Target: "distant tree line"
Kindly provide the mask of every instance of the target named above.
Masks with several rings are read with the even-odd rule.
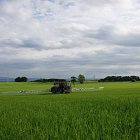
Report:
[[[17,77],[16,79],[15,77],[15,82],[27,82],[28,80],[28,78],[26,77]]]
[[[140,81],[140,78],[137,76],[108,76],[103,79],[100,79],[99,82],[117,82],[126,81],[130,81],[135,82],[136,81]]]
[[[68,80],[64,79],[59,79],[55,78],[47,79],[44,78],[35,80],[31,81],[33,82],[45,82],[43,83],[48,82],[65,82]],[[85,80],[85,76],[81,74],[79,74],[78,77],[73,76],[71,77],[71,81],[74,85],[75,82],[79,82],[79,83],[83,84]],[[28,80],[28,78],[26,77],[17,77],[16,79],[15,77],[15,82],[27,82]]]
[[[45,82],[43,83],[48,82],[65,82],[68,80],[64,79],[50,78],[52,79],[38,79],[31,82]],[[78,81],[78,82],[82,84],[85,80],[85,76],[81,74],[77,77],[73,76],[72,76],[70,81],[74,84],[74,83]]]
[[[50,79],[40,79],[32,81],[34,82],[45,82],[43,83],[48,82],[66,82],[66,79],[57,79],[54,78]]]

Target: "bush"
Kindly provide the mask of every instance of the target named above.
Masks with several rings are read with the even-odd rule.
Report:
[[[131,82],[136,82],[136,80],[134,79],[132,79]]]
[[[17,77],[16,79],[15,77],[15,82],[27,82],[28,80],[28,78],[26,77]]]

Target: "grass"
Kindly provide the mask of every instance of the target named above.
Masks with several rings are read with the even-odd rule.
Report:
[[[45,84],[47,83],[32,82],[0,82],[0,92],[14,91],[25,90],[35,90],[46,89],[50,88],[51,84],[52,83],[49,83]]]
[[[74,92],[71,94],[42,95],[30,95],[25,94],[5,95],[0,95],[0,139],[5,140],[12,140],[10,139],[19,140],[60,140],[140,140],[140,83],[134,83],[126,82],[118,83],[120,82],[112,83],[102,83],[86,82],[84,85],[76,84],[75,87],[101,87],[99,86],[105,87],[104,90],[98,91],[90,91]],[[6,91],[6,86],[8,91],[24,90],[37,89],[41,89],[50,88],[50,84],[39,83],[0,83],[1,91]],[[5,85],[8,84],[9,87]]]

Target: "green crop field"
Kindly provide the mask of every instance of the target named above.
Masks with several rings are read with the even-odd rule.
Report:
[[[0,94],[0,140],[140,140],[140,82],[121,82],[105,83],[87,82],[83,84],[76,84],[73,88],[93,88],[104,87],[104,89],[96,91],[74,91],[70,94],[37,94]],[[52,85],[49,83],[34,83],[30,82],[24,83],[16,83],[0,83],[0,92],[12,91],[27,90],[32,90],[49,89]]]

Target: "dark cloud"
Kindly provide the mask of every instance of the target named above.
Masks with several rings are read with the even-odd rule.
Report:
[[[14,71],[19,70],[27,70],[32,68],[36,65],[32,63],[34,62],[28,62],[24,60],[22,60],[18,62],[8,62],[0,64],[1,70],[4,69],[6,69],[9,70],[7,69],[16,70]]]
[[[106,41],[108,41],[112,39],[113,37],[113,30],[114,30],[113,26],[103,26],[98,29],[92,30],[90,30],[88,31],[86,35],[85,33],[85,37],[93,38],[103,41],[101,40]]]
[[[22,44],[17,46],[17,47],[30,48],[31,48],[39,50],[42,48],[42,45],[39,40],[33,39],[26,39],[25,41],[24,39]]]
[[[114,43],[115,41],[117,45],[125,46],[132,47],[140,47],[140,34],[135,34],[131,33],[133,34],[129,33],[131,34],[121,36],[121,35],[115,38],[114,41]]]
[[[110,26],[103,26],[98,29],[96,30],[87,31],[89,32],[85,34],[85,37],[98,40],[103,43],[115,45],[125,46],[128,47],[126,46],[131,47],[140,47],[140,34],[138,33],[129,33],[131,32],[124,34],[120,32],[119,31],[116,35],[117,29],[114,28],[116,27]]]

